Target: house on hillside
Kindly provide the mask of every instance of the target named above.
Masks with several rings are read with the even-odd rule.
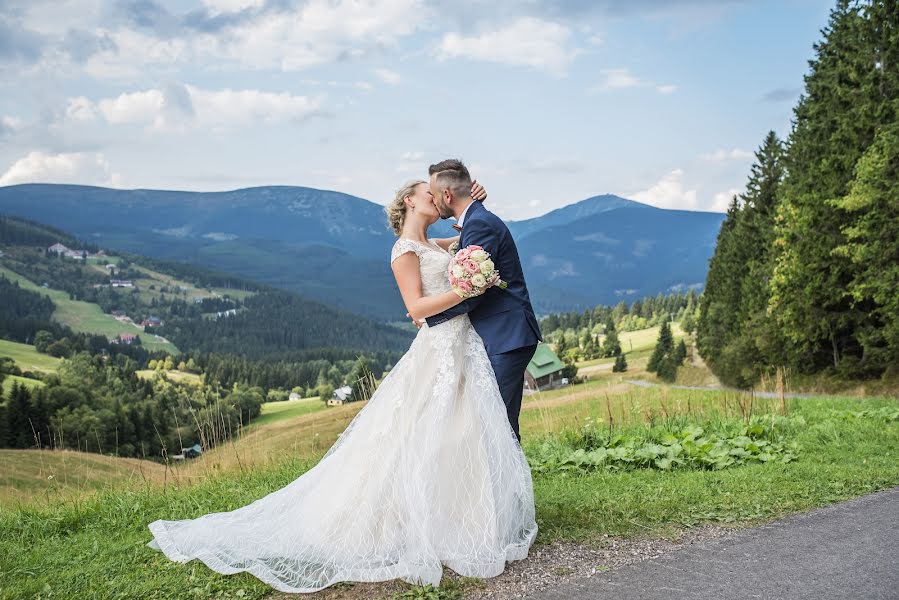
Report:
[[[54,253],[60,255],[64,254],[70,251],[70,249],[64,245],[60,243],[56,243],[48,248],[48,252]]]
[[[559,357],[553,351],[548,344],[540,343],[533,357],[527,366],[524,385],[526,390],[536,391],[556,388],[567,383],[562,376],[562,372],[565,366]]]
[[[133,282],[129,280],[111,279],[110,282],[111,287],[116,288],[130,288],[134,287]]]
[[[346,404],[352,400],[352,388],[349,386],[344,386],[334,390],[332,397],[327,402],[328,406],[334,406]]]
[[[182,453],[171,456],[175,460],[182,460],[196,458],[202,454],[202,448],[198,443],[188,448],[182,448]]]
[[[115,344],[126,344],[130,345],[134,343],[137,339],[137,335],[131,334],[120,334],[119,336],[109,341]]]
[[[159,317],[151,316],[141,321],[140,326],[143,327],[159,327],[163,325],[162,321]]]
[[[302,395],[296,392],[290,392],[288,399],[291,401],[300,400],[304,397]]]

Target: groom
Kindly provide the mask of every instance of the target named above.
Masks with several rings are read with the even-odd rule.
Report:
[[[460,160],[451,159],[429,166],[430,189],[440,216],[445,219],[454,216],[457,220],[456,229],[461,231],[460,249],[474,244],[483,247],[490,255],[507,287],[503,289],[496,286],[490,288],[482,295],[467,299],[450,309],[426,319],[429,326],[434,326],[462,314],[468,313],[471,322],[483,341],[497,380],[511,426],[520,443],[519,420],[525,370],[542,338],[530,301],[516,245],[505,223],[485,208],[482,202],[474,201],[470,195],[472,184],[469,172]]]

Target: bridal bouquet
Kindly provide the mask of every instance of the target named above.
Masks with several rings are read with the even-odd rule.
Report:
[[[456,252],[449,265],[449,281],[454,292],[463,298],[470,298],[484,293],[491,285],[496,285],[505,290],[507,284],[500,279],[500,275],[489,255],[481,246],[471,245]],[[454,251],[455,247],[451,246],[450,250]]]

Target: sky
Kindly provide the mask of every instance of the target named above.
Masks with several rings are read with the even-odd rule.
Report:
[[[428,164],[450,157],[462,158],[488,190],[491,209],[506,219],[529,218],[594,195],[612,193],[660,207],[720,212],[744,186],[756,149],[769,129],[786,138],[808,64],[834,2],[818,0],[490,0],[0,0],[0,186],[31,182],[76,183],[110,187],[218,191],[263,185],[297,185],[344,191],[385,205],[405,180],[426,178]]]

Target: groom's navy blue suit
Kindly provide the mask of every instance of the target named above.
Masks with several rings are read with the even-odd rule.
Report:
[[[476,200],[468,209],[463,222],[460,241],[460,249],[474,244],[483,247],[490,255],[503,280],[508,284],[506,288],[491,287],[482,295],[467,299],[450,309],[426,319],[429,326],[434,326],[467,312],[475,329],[482,338],[505,404],[510,424],[520,441],[519,420],[525,369],[542,338],[529,297],[516,245],[505,223],[484,207],[482,202]]]

